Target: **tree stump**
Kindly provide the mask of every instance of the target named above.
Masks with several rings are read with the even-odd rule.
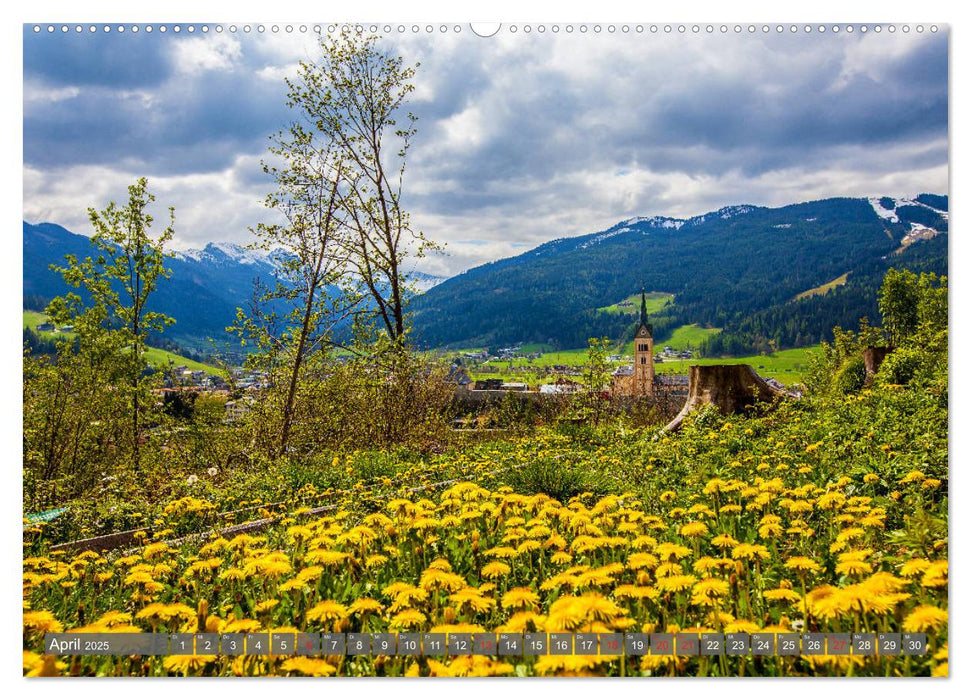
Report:
[[[689,392],[687,400],[679,413],[663,430],[667,432],[677,430],[689,413],[705,405],[713,405],[726,414],[736,413],[758,402],[768,402],[780,396],[788,396],[786,392],[771,387],[759,376],[751,366],[744,364],[723,364],[725,365],[689,366]]]
[[[872,381],[873,376],[876,374],[880,366],[886,357],[894,349],[891,347],[866,347],[864,350],[864,359],[866,376],[868,382]]]

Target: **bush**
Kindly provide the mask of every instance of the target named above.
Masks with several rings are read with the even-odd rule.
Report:
[[[923,354],[920,350],[910,347],[897,349],[886,357],[877,374],[877,381],[886,384],[904,385],[912,380],[924,361]]]
[[[837,392],[845,395],[858,392],[862,389],[866,379],[866,373],[865,364],[863,358],[859,356],[855,356],[846,359],[838,371],[834,379]]]

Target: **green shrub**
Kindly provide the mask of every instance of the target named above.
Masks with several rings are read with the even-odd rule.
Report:
[[[923,352],[917,348],[908,347],[898,349],[887,356],[879,368],[876,379],[883,384],[893,384],[902,385],[907,384],[914,378],[924,361]]]
[[[849,394],[858,392],[862,389],[866,379],[866,375],[865,364],[863,358],[859,356],[854,356],[846,359],[839,369],[834,379],[834,383],[836,391],[841,394]]]

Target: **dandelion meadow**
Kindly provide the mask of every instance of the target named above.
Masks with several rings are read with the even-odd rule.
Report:
[[[882,378],[864,390],[823,392],[782,404],[764,415],[727,416],[703,409],[675,436],[618,424],[585,431],[541,427],[521,438],[494,441],[410,463],[401,455],[396,476],[354,482],[349,489],[316,493],[312,486],[273,494],[287,500],[262,512],[280,519],[258,533],[180,541],[174,535],[199,516],[228,506],[186,495],[148,514],[141,544],[125,552],[51,552],[44,526],[24,529],[24,673],[30,675],[664,675],[879,675],[947,675],[948,588],[946,388],[933,378],[934,351],[924,348],[920,359],[930,373],[901,384]],[[149,658],[43,657],[43,633],[69,630],[197,632],[308,631],[599,632],[646,631],[788,632],[913,631],[928,634],[929,653],[918,657],[823,656],[714,658],[671,656],[419,657],[236,657],[195,655]],[[551,497],[528,477],[533,466],[553,462],[575,473],[574,493]],[[329,469],[352,473],[361,454],[334,458]],[[307,515],[318,501],[334,507],[323,515]]]

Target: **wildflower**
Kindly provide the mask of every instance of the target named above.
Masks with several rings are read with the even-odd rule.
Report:
[[[381,603],[371,598],[364,597],[357,600],[349,606],[348,611],[351,614],[360,614],[364,615],[371,614],[380,614],[384,608]]]
[[[946,586],[948,581],[948,560],[939,560],[931,563],[925,570],[921,580],[921,586],[927,588],[936,588]]]
[[[682,526],[680,530],[680,534],[685,537],[699,537],[708,533],[708,528],[703,522],[691,522]]]
[[[688,589],[697,581],[696,577],[689,575],[675,575],[670,577],[659,578],[657,582],[657,588],[662,591],[671,592],[677,592]]]
[[[756,561],[757,559],[766,560],[770,558],[770,552],[764,545],[745,543],[741,543],[732,549],[731,555],[733,559],[740,560]]]
[[[260,614],[266,613],[271,611],[279,604],[279,600],[275,599],[271,599],[257,603],[255,607],[255,613]]]
[[[723,549],[731,549],[739,544],[737,540],[728,534],[721,534],[712,538],[711,543],[716,547]]]
[[[682,545],[668,542],[664,542],[655,547],[655,554],[662,559],[676,558],[681,559],[691,554],[691,549]]]
[[[216,659],[216,655],[173,655],[164,657],[163,662],[163,667],[168,671],[180,673],[186,675],[200,671],[205,668],[206,664]]]
[[[421,627],[425,623],[427,619],[425,615],[419,611],[411,609],[406,609],[393,616],[389,624],[392,629],[405,629]]]
[[[39,610],[37,611],[25,612],[23,615],[23,625],[24,629],[30,630],[43,633],[54,633],[63,631],[63,627],[49,610]]]
[[[466,585],[465,579],[460,575],[453,573],[430,568],[425,570],[422,575],[419,584],[421,588],[427,591],[438,590],[444,590],[450,592],[456,592]]]
[[[711,578],[706,578],[693,585],[692,592],[692,604],[699,605],[711,605],[717,602],[718,599],[729,594],[730,588],[729,583],[721,579]]]
[[[328,600],[317,604],[308,611],[306,616],[308,621],[325,623],[334,620],[342,619],[347,616],[348,611],[345,606],[333,600]]]
[[[196,483],[198,482],[198,476],[194,474],[192,474],[188,477],[186,482],[188,486],[192,486]]]
[[[508,575],[511,571],[511,567],[505,563],[499,562],[491,562],[482,567],[481,573],[483,577],[494,580]]]
[[[904,631],[909,632],[926,632],[932,630],[936,630],[947,624],[948,620],[948,612],[932,605],[922,605],[917,607],[904,619],[903,626]]]
[[[804,573],[807,572],[818,572],[822,571],[822,567],[813,560],[807,557],[798,556],[790,558],[785,562],[784,566],[789,569]]]
[[[766,590],[763,592],[763,596],[766,600],[775,601],[781,601],[789,603],[799,602],[801,600],[801,596],[790,588],[785,588],[781,587],[779,588]]]
[[[310,676],[317,677],[334,675],[337,671],[336,667],[324,660],[303,656],[294,656],[286,659],[280,667],[284,672],[295,673],[305,676]]]
[[[501,604],[503,608],[512,609],[526,608],[534,606],[538,604],[540,600],[539,595],[529,588],[522,587],[518,587],[509,590],[501,599]]]

